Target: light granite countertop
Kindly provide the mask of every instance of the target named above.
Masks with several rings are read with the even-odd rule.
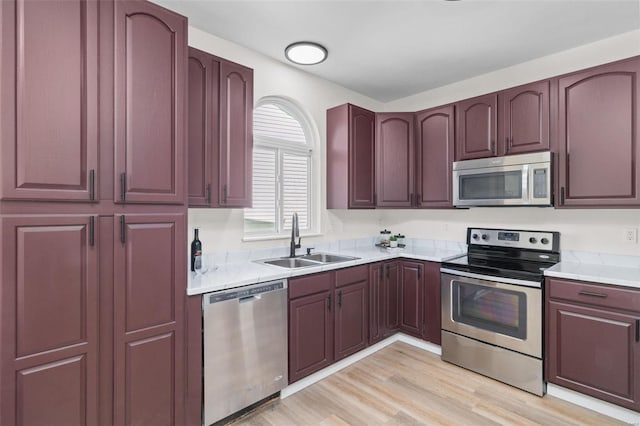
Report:
[[[254,260],[284,256],[282,249],[274,249],[269,251],[261,250],[257,253],[228,253],[224,262],[213,262],[213,266],[203,274],[190,272],[189,283],[187,290],[187,295],[195,295],[258,283],[327,271],[396,258],[405,258],[437,262],[445,261],[466,254],[466,245],[454,242],[418,241],[408,244],[406,248],[385,249],[376,247],[372,244],[361,245],[362,240],[355,241],[343,241],[316,247],[315,254],[320,252],[357,257],[358,259],[342,262],[309,267],[290,269],[259,263]],[[297,252],[304,253],[304,247]]]
[[[544,272],[544,276],[584,281],[602,284],[615,285],[636,288],[640,289],[640,257],[636,256],[629,256],[598,253],[576,252],[563,252],[561,256],[562,261]]]

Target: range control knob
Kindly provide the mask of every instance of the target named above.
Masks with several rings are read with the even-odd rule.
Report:
[[[531,237],[530,236],[529,241],[531,244],[535,244],[537,243],[537,239],[535,237]]]
[[[547,238],[542,238],[541,241],[541,243],[546,245],[547,243],[548,245],[549,241]]]
[[[478,234],[474,233],[473,235],[472,233],[472,239],[474,240],[478,240],[479,238]]]
[[[486,234],[482,234],[482,240],[487,241],[489,238],[490,237]]]

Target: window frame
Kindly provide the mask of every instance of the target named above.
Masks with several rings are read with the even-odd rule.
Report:
[[[315,123],[302,107],[295,100],[281,96],[267,96],[260,99],[254,107],[254,111],[260,107],[269,104],[274,105],[282,109],[293,118],[299,122],[306,139],[306,145],[294,142],[289,142],[268,136],[253,135],[253,147],[276,151],[276,232],[247,232],[244,221],[246,209],[243,209],[243,241],[272,240],[290,238],[291,228],[285,229],[284,224],[282,196],[283,187],[282,170],[283,153],[289,153],[295,155],[309,156],[308,181],[308,228],[300,231],[300,236],[314,236],[321,235],[320,231],[319,198],[320,187],[318,143],[319,134]]]

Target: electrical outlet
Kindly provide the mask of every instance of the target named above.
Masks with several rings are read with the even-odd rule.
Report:
[[[633,244],[636,244],[638,240],[637,235],[638,237],[638,229],[636,228],[624,228],[624,232],[623,236],[625,242]]]

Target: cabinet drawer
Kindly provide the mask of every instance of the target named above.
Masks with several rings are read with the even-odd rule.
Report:
[[[288,283],[289,285],[289,299],[293,299],[304,296],[330,290],[332,283],[332,272],[327,272],[289,279]]]
[[[366,281],[368,277],[368,265],[361,265],[359,266],[342,269],[336,271],[336,287],[340,287],[351,284],[357,282]]]
[[[550,298],[572,301],[598,306],[607,307],[622,310],[640,312],[640,290],[628,289],[604,285],[593,284],[577,281],[571,281],[547,278],[547,291]]]

